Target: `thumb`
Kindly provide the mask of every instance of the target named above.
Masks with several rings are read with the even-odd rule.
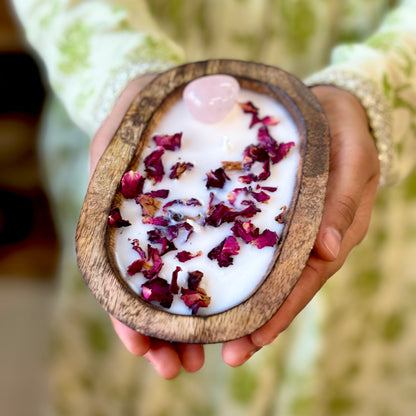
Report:
[[[356,218],[356,214],[368,185],[378,174],[378,163],[377,152],[369,130],[366,114],[357,99],[345,91],[331,87],[327,89],[315,89],[314,92],[320,100],[328,118],[331,132],[331,154],[328,184],[322,222],[317,237],[314,248],[315,255],[326,261],[333,261],[338,257],[344,237]],[[357,234],[353,239],[356,245],[364,236]]]

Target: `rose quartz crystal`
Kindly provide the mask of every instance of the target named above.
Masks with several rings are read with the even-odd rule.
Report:
[[[184,89],[183,98],[186,106],[191,115],[197,120],[203,123],[211,124],[216,123],[224,119],[236,104],[239,91],[239,85],[236,79],[227,75],[211,75],[199,78],[189,83]]]

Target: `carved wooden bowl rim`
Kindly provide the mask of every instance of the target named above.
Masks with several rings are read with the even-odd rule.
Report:
[[[329,130],[325,115],[316,98],[302,82],[292,75],[278,68],[251,62],[231,60],[209,60],[176,67],[161,74],[139,93],[131,105],[114,137],[99,162],[90,182],[79,219],[76,236],[76,246],[79,268],[87,285],[94,296],[105,310],[117,319],[133,329],[150,336],[174,342],[201,343],[225,342],[249,334],[267,322],[276,312],[290,293],[300,276],[312,249],[321,220],[329,167]],[[272,263],[262,282],[250,297],[234,307],[223,312],[207,316],[193,316],[173,314],[145,302],[126,285],[114,260],[113,231],[107,226],[109,209],[121,200],[119,185],[122,175],[140,160],[141,152],[153,129],[164,112],[179,97],[185,85],[194,79],[211,74],[228,74],[235,77],[242,87],[269,95],[282,103],[292,116],[300,134],[300,162],[298,167],[296,184],[285,227]]]

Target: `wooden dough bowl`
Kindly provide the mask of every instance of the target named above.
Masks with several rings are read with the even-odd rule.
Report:
[[[303,83],[293,76],[277,68],[256,63],[230,60],[212,60],[187,64],[163,73],[137,95],[118,130],[99,162],[89,185],[77,228],[76,243],[79,268],[91,292],[106,311],[131,328],[150,336],[174,342],[201,343],[217,343],[239,338],[252,332],[266,323],[276,312],[290,293],[300,276],[312,249],[321,220],[327,181],[329,161],[329,131],[326,118],[316,98]],[[143,148],[161,117],[169,106],[181,97],[184,86],[192,80],[209,74],[227,74],[235,77],[243,88],[269,95],[284,105],[294,120],[300,135],[300,161],[297,172],[296,184],[286,223],[272,263],[261,284],[249,298],[236,306],[223,312],[207,316],[173,314],[144,301],[128,287],[121,276],[115,261],[113,250],[114,229],[107,226],[110,207],[121,205],[122,197],[119,187],[123,173],[137,166]]]

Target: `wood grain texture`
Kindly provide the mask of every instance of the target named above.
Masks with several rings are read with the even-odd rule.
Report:
[[[105,309],[120,321],[142,333],[165,340],[192,343],[215,343],[235,339],[251,333],[264,324],[273,316],[289,294],[299,278],[313,246],[321,220],[329,166],[329,130],[325,116],[317,100],[305,85],[295,77],[277,68],[255,63],[229,60],[212,60],[184,65],[163,73],[150,84],[136,97],[108,148],[100,160],[89,186],[77,227],[76,244],[79,268],[91,292]],[[137,165],[140,160],[143,148],[166,109],[180,97],[185,85],[191,81],[202,76],[217,73],[233,75],[243,88],[250,89],[270,96],[282,103],[293,117],[301,138],[301,162],[298,168],[296,186],[285,227],[272,263],[264,279],[252,296],[238,305],[224,312],[208,316],[186,316],[172,314],[145,302],[125,284],[119,272],[114,258],[113,241],[114,231],[106,226],[110,208],[122,202],[119,186],[123,173]]]

